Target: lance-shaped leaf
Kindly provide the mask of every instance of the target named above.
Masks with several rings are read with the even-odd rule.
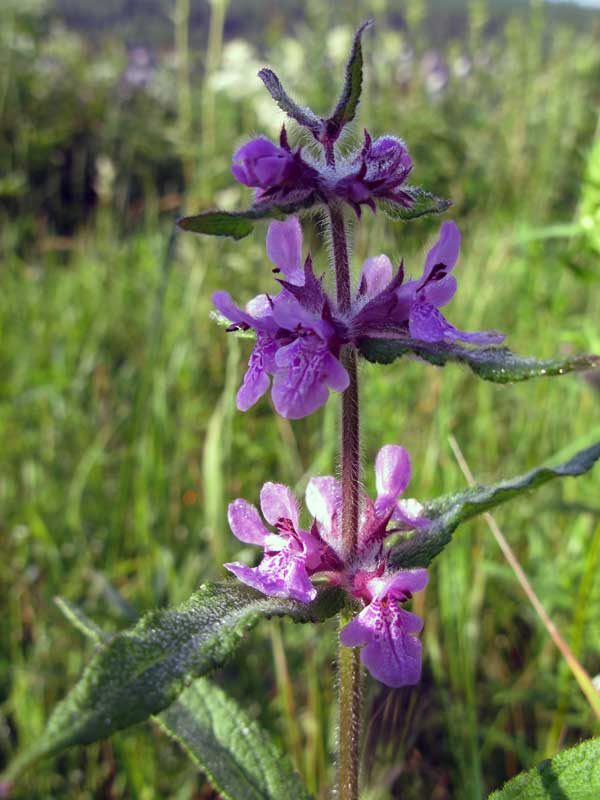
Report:
[[[177,223],[182,230],[206,235],[230,237],[239,240],[249,235],[252,231],[257,220],[269,218],[282,218],[287,215],[313,207],[322,201],[318,193],[312,190],[301,190],[297,191],[279,191],[267,197],[256,202],[251,208],[237,212],[230,212],[218,210],[212,210],[181,218]]]
[[[450,200],[438,197],[417,186],[403,185],[401,189],[402,194],[406,194],[412,202],[409,207],[389,199],[377,199],[377,206],[390,218],[394,220],[408,221],[432,214],[444,213],[453,204]]]
[[[206,775],[225,800],[244,798],[251,800],[288,800],[292,797],[302,800],[311,800],[308,792],[283,752],[278,749],[267,733],[234,700],[207,678],[199,678],[178,697],[165,711],[153,718],[167,734],[179,742],[190,757]],[[58,596],[54,601],[67,619],[84,635],[96,643],[109,640],[110,635],[101,630],[77,605]]]
[[[181,744],[191,758],[205,774],[224,800],[310,800],[310,795],[285,755],[274,744],[267,733],[230,697],[220,688],[206,678],[201,678],[184,691],[170,707],[156,718],[161,727]]]
[[[280,109],[302,126],[307,128],[318,139],[323,126],[323,120],[318,117],[310,108],[301,106],[290,97],[283,87],[277,75],[270,68],[263,68],[258,72],[258,76],[263,82],[269,93]]]
[[[488,800],[598,800],[600,796],[600,738],[593,738],[562,752],[550,759],[544,761],[536,767],[513,778],[503,788],[492,793]]]
[[[418,530],[410,537],[393,546],[390,551],[390,563],[396,568],[426,567],[450,541],[455,530],[462,523],[490,509],[557,478],[580,475],[589,471],[600,458],[600,442],[579,452],[567,461],[554,467],[540,467],[532,470],[521,476],[503,481],[491,486],[477,486],[460,493],[444,496],[425,504],[423,514],[431,522],[428,526]]]
[[[237,647],[244,633],[262,617],[288,616],[297,622],[318,622],[336,614],[343,604],[343,597],[339,590],[324,589],[313,603],[305,604],[291,600],[267,597],[233,580],[205,585],[180,607],[148,613],[132,628],[119,633],[98,648],[77,684],[53,712],[43,735],[34,747],[14,761],[6,776],[11,780],[26,766],[41,756],[54,754],[74,744],[87,744],[105,738],[114,732],[144,720],[168,707],[192,679],[204,675],[224,663]]]
[[[534,377],[562,375],[574,371],[591,369],[600,366],[600,357],[592,355],[575,355],[557,359],[546,360],[520,356],[515,354],[507,348],[494,346],[477,348],[470,348],[454,343],[427,342],[406,337],[394,339],[363,339],[359,344],[360,353],[371,363],[389,364],[405,354],[413,354],[437,366],[443,366],[450,362],[458,362],[466,365],[477,375],[486,380],[497,383],[509,383],[526,380]]]
[[[362,90],[363,68],[363,59],[361,37],[365,30],[373,25],[373,20],[367,20],[356,30],[351,50],[346,66],[344,83],[339,100],[332,114],[325,124],[327,137],[330,142],[336,141],[345,125],[353,120],[359,103]]]

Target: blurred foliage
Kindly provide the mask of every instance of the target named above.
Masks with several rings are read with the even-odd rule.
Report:
[[[404,137],[415,161],[414,181],[455,202],[452,213],[465,233],[458,294],[449,310],[450,320],[467,329],[500,328],[515,351],[545,357],[600,350],[597,322],[598,262],[598,14],[587,11],[584,26],[540,5],[491,13],[481,0],[459,7],[407,3],[280,4],[275,14],[266,3],[127,3],[140,22],[130,29],[120,15],[124,3],[82,4],[61,0],[62,17],[44,0],[5,0],[0,6],[0,434],[0,506],[2,609],[0,624],[0,759],[36,740],[50,709],[78,676],[90,649],[51,606],[55,593],[79,602],[105,629],[114,630],[150,607],[183,601],[203,579],[218,577],[222,560],[252,556],[226,529],[225,504],[236,496],[255,500],[263,480],[277,479],[303,489],[308,475],[334,471],[337,407],[292,425],[274,416],[266,400],[246,415],[234,413],[234,395],[249,345],[229,338],[209,320],[211,290],[226,287],[241,301],[265,289],[264,226],[241,244],[172,235],[176,213],[245,204],[245,190],[232,182],[228,165],[234,145],[253,133],[275,134],[283,119],[254,75],[269,62],[294,93],[322,113],[330,109],[354,24],[374,13],[378,24],[366,42],[367,88],[357,123]],[[481,524],[467,525],[436,565],[419,613],[425,617],[425,680],[413,691],[389,692],[368,684],[370,716],[366,768],[373,797],[478,799],[522,768],[595,731],[589,710]],[[490,481],[525,470],[575,441],[580,448],[599,438],[597,378],[565,377],[509,387],[486,385],[459,367],[441,370],[408,361],[386,369],[364,364],[365,457],[371,459],[384,442],[402,442],[414,458],[411,492],[423,499],[464,486],[445,441],[453,432],[478,479]],[[335,739],[333,622],[316,631],[273,623],[253,632],[240,655],[219,677],[248,712],[260,719],[292,754],[312,790],[326,797]],[[496,514],[538,593],[591,675],[600,673],[600,511],[593,479],[553,489]],[[14,792],[19,798],[214,798],[210,789],[178,750],[149,727],[39,765]],[[399,225],[368,215],[356,234],[354,261],[384,251],[416,275],[438,220]],[[327,257],[310,222],[305,235],[319,265]],[[141,13],[156,30],[140,40]]]

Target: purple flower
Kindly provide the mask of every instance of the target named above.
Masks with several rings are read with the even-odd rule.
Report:
[[[505,336],[495,331],[473,332],[462,331],[449,323],[438,309],[452,300],[457,288],[457,280],[451,273],[458,259],[461,238],[459,228],[452,222],[444,222],[441,227],[439,239],[427,254],[422,278],[404,283],[404,272],[402,263],[396,274],[392,276],[391,262],[383,255],[364,263],[357,301],[357,309],[353,317],[352,324],[354,337],[358,338],[380,334],[392,336],[407,335],[413,339],[435,343],[462,341],[475,345],[488,345],[502,342]]]
[[[244,411],[251,407],[268,389],[273,377],[272,398],[277,412],[286,418],[295,419],[306,416],[327,402],[329,390],[344,391],[349,383],[348,374],[338,359],[342,341],[341,326],[335,327],[328,299],[313,272],[310,257],[301,268],[302,233],[298,220],[292,216],[284,222],[271,222],[267,238],[267,253],[276,266],[275,273],[285,275],[280,281],[284,289],[274,296],[260,295],[252,300],[244,310],[235,305],[226,291],[214,292],[213,302],[217,308],[232,324],[232,328],[255,329],[257,340],[249,361],[243,383],[237,395],[237,407]]]
[[[392,200],[406,207],[410,207],[413,201],[410,195],[400,188],[412,170],[412,160],[405,145],[401,140],[391,136],[385,136],[372,141],[369,133],[365,129],[364,134],[365,141],[361,153],[350,163],[350,171],[335,184],[334,193],[350,203],[360,218],[361,212],[361,205],[366,203],[375,213],[376,209],[375,198]]]
[[[261,137],[249,141],[235,152],[231,169],[234,176],[239,182],[247,186],[267,189],[279,184],[284,183],[293,171],[294,161],[293,156],[287,151],[275,145],[266,138]]]
[[[228,518],[232,532],[242,542],[264,546],[264,555],[259,567],[251,568],[238,562],[223,565],[244,583],[270,596],[291,598],[304,602],[310,602],[317,594],[308,576],[307,565],[314,556],[316,544],[311,535],[299,528],[298,509],[295,499],[288,487],[275,483],[266,483],[261,492],[260,499],[263,516],[274,527],[276,532],[269,531],[264,525],[256,508],[242,499],[238,499],[229,505]]]
[[[285,128],[283,126],[280,137],[279,147],[265,137],[259,137],[251,140],[238,149],[233,156],[231,170],[236,180],[247,186],[257,188],[257,199],[262,199],[277,193],[287,194],[304,190],[319,188],[318,172],[302,158],[300,147],[293,151],[289,145]]]
[[[376,679],[391,687],[414,684],[419,681],[421,673],[421,644],[416,635],[422,630],[423,622],[418,616],[400,608],[400,604],[411,598],[413,593],[425,587],[428,579],[427,570],[418,569],[411,571],[399,571],[388,576],[370,579],[365,586],[371,595],[370,601],[360,613],[344,627],[340,634],[340,640],[343,645],[351,647],[365,646],[360,655],[363,664]]]
[[[413,199],[409,193],[400,189],[412,169],[412,161],[405,145],[398,137],[384,136],[373,141],[365,129],[363,147],[347,159],[340,158],[335,166],[325,164],[323,160],[303,156],[300,148],[292,149],[288,142],[286,131],[284,126],[281,133],[279,147],[265,137],[253,138],[235,152],[231,169],[234,176],[240,183],[257,189],[257,200],[277,199],[284,203],[292,194],[296,199],[305,198],[313,192],[313,201],[325,203],[341,199],[349,203],[360,218],[362,205],[366,204],[375,212],[375,199],[388,199],[407,207],[412,205]]]
[[[423,625],[417,617],[399,607],[410,598],[411,593],[425,587],[427,580],[427,570],[388,572],[385,538],[395,531],[412,529],[428,524],[417,501],[398,500],[410,481],[411,469],[409,456],[402,446],[386,445],[379,451],[375,465],[377,496],[375,502],[365,495],[362,499],[359,537],[355,552],[345,552],[341,526],[341,485],[333,476],[314,477],[309,481],[306,491],[306,506],[313,519],[308,531],[299,527],[298,506],[290,490],[280,484],[266,483],[261,493],[261,507],[265,518],[276,530],[275,534],[266,529],[255,507],[240,498],[229,506],[229,520],[232,531],[240,541],[263,546],[265,555],[258,567],[252,568],[240,563],[226,564],[227,568],[243,582],[270,596],[288,597],[307,602],[317,594],[309,578],[316,576],[332,585],[340,586],[353,597],[363,601],[364,609],[341,631],[341,642],[349,646],[365,646],[360,657],[373,676],[392,687],[417,682],[420,672],[421,645],[415,637]]]
[[[310,256],[302,263],[302,231],[297,217],[289,217],[285,222],[271,222],[267,236],[267,253],[274,266],[281,291],[272,295],[258,295],[243,309],[237,306],[226,291],[214,292],[213,302],[222,315],[232,323],[229,329],[253,329],[256,333],[256,341],[242,385],[237,395],[237,407],[245,412],[264,395],[272,384],[272,398],[277,412],[290,420],[307,416],[326,402],[330,390],[343,392],[348,384],[348,375],[339,358],[342,345],[355,345],[367,338],[407,338],[428,343],[450,343],[462,340],[474,345],[487,345],[501,342],[505,338],[497,332],[464,332],[450,324],[438,309],[452,299],[457,287],[456,279],[451,273],[457,260],[460,246],[460,232],[454,223],[446,222],[441,227],[439,240],[427,254],[422,278],[405,282],[403,264],[394,272],[390,259],[384,255],[368,258],[363,265],[357,292],[349,312],[341,314],[335,300],[327,295],[320,279],[315,276]]]

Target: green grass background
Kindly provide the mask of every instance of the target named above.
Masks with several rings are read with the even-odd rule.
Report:
[[[161,3],[149,86],[134,92],[122,83],[129,45],[143,43],[143,30],[78,22],[39,0],[8,1],[0,12],[0,215],[0,537],[0,760],[37,739],[52,707],[76,680],[91,648],[63,619],[51,600],[57,593],[77,602],[101,625],[115,631],[149,608],[180,602],[205,579],[219,578],[222,561],[250,555],[228,531],[225,505],[238,495],[254,501],[264,480],[284,481],[302,491],[308,476],[336,470],[337,399],[312,418],[292,423],[277,418],[266,400],[244,415],[233,404],[250,345],[228,336],[209,319],[211,291],[227,287],[240,302],[267,288],[272,280],[264,246],[265,225],[240,244],[172,233],[176,214],[217,205],[233,209],[250,199],[228,172],[233,147],[252,133],[274,135],[282,121],[254,74],[265,62],[273,66],[296,95],[324,114],[334,102],[353,25],[374,14],[377,28],[367,38],[365,92],[356,136],[365,124],[375,136],[389,131],[405,138],[415,162],[414,181],[455,201],[449,215],[464,231],[458,294],[447,313],[463,329],[503,329],[513,350],[542,357],[575,351],[600,351],[597,317],[600,244],[599,19],[544,7],[373,2],[284,4],[273,10],[269,3]],[[369,719],[365,766],[370,797],[477,800],[512,775],[564,746],[599,732],[589,707],[522,593],[483,521],[465,525],[432,569],[430,584],[416,608],[425,617],[423,682],[414,689],[389,692],[371,681],[367,687]],[[362,366],[365,484],[373,490],[372,458],[385,442],[403,443],[414,461],[410,495],[424,499],[465,486],[447,441],[454,434],[478,480],[495,481],[599,439],[598,379],[576,375],[509,386],[487,385],[454,365],[442,370],[407,360],[388,367]],[[328,797],[335,746],[335,624],[309,629],[271,622],[255,631],[219,679],[287,747],[315,795]],[[600,674],[600,507],[597,475],[551,487],[498,511],[497,518],[542,601],[591,675]],[[188,800],[217,796],[177,749],[148,725],[38,765],[15,787],[16,798],[173,798]],[[354,264],[383,251],[417,275],[440,220],[395,224],[367,213],[355,231]],[[305,236],[318,266],[327,264],[316,226],[308,222]],[[449,69],[447,84],[437,89],[430,71],[436,55]]]

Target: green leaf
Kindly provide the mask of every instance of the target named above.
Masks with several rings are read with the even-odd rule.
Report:
[[[367,20],[356,30],[351,50],[346,66],[344,83],[339,100],[331,116],[325,123],[327,132],[332,141],[336,140],[344,126],[353,120],[359,103],[362,90],[363,66],[363,59],[361,37],[365,30],[372,26],[374,20]]]
[[[78,683],[53,712],[44,734],[34,748],[18,757],[7,772],[9,780],[39,757],[56,753],[75,744],[88,744],[107,737],[116,731],[142,721],[168,707],[192,679],[206,674],[223,664],[238,646],[245,632],[263,617],[288,616],[297,622],[317,622],[334,615],[343,605],[343,595],[339,590],[323,589],[313,603],[305,604],[291,600],[267,597],[235,580],[205,585],[180,607],[148,613],[133,627],[115,635],[97,649]]]
[[[314,114],[310,108],[301,106],[294,101],[286,92],[277,76],[271,69],[263,68],[258,72],[258,76],[263,82],[269,93],[280,109],[302,126],[307,128],[317,137],[322,129],[324,121]]]
[[[430,525],[417,531],[411,536],[392,547],[390,551],[390,563],[397,568],[411,568],[419,566],[427,566],[443,549],[450,541],[454,532],[459,525],[467,520],[526,492],[557,478],[580,475],[589,471],[600,458],[600,442],[579,452],[567,461],[554,467],[543,466],[532,470],[521,476],[503,481],[491,486],[477,486],[462,492],[438,498],[424,505],[423,515],[430,521]]]
[[[450,200],[438,197],[425,190],[420,187],[407,185],[401,187],[402,193],[410,196],[412,200],[412,205],[408,208],[399,203],[389,199],[381,199],[377,201],[378,207],[390,218],[394,220],[409,221],[430,214],[437,214],[445,212],[453,204]]]
[[[369,362],[387,364],[406,354],[413,354],[437,366],[443,366],[450,362],[464,363],[478,376],[489,381],[499,383],[508,383],[526,380],[534,377],[560,375],[577,370],[586,370],[600,366],[600,357],[592,355],[577,355],[556,359],[545,360],[519,356],[511,352],[508,348],[495,346],[476,348],[470,348],[454,343],[433,343],[408,338],[390,339],[363,339],[359,344],[359,351]]]
[[[178,222],[179,227],[185,231],[215,236],[226,236],[238,240],[247,236],[252,232],[254,225],[252,218],[247,217],[246,212],[207,211],[199,214],[181,218]]]
[[[320,198],[314,190],[302,190],[293,192],[281,191],[257,202],[250,208],[243,211],[235,212],[212,210],[189,216],[180,219],[177,224],[182,230],[202,234],[216,236],[226,236],[239,240],[249,235],[252,231],[256,221],[267,218],[280,218],[303,209],[311,208],[321,202]]]
[[[535,768],[520,774],[505,784],[503,788],[492,793],[488,800],[598,800],[600,796],[600,738],[593,738],[562,752],[550,759],[545,760]]]
[[[156,719],[168,734],[179,742],[225,800],[310,800],[310,795],[285,755],[277,748],[268,735],[232,698],[206,678],[201,678],[184,691],[176,701]]]

